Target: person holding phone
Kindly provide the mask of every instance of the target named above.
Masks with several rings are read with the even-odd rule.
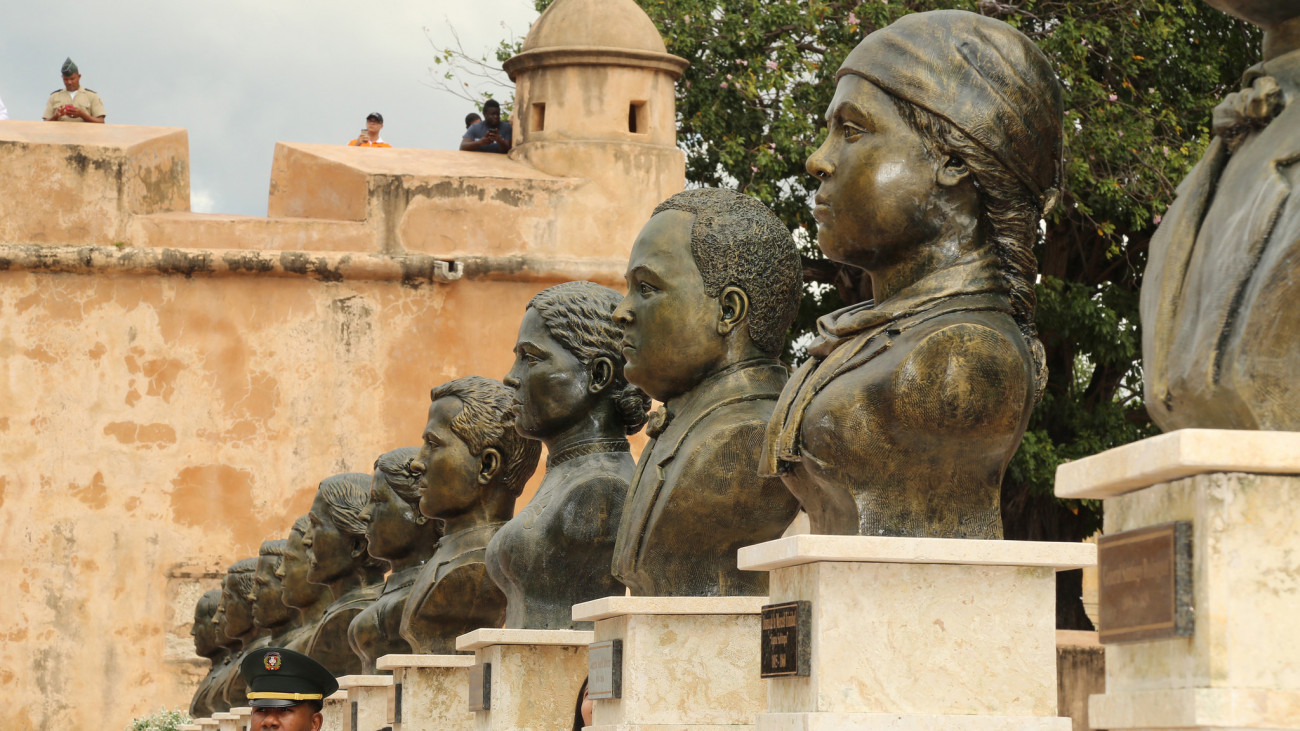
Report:
[[[366,126],[361,130],[357,137],[349,142],[348,146],[391,148],[392,146],[380,139],[380,132],[383,127],[383,117],[377,111],[366,116]]]
[[[79,85],[81,77],[77,65],[68,57],[60,68],[64,87],[50,94],[43,116],[44,121],[54,121],[96,123],[103,124],[106,116],[102,100],[97,93],[89,89],[84,89]]]
[[[470,125],[460,143],[459,149],[463,151],[506,153],[512,148],[512,130],[509,122],[501,120],[500,104],[490,98],[483,106],[483,120]]]

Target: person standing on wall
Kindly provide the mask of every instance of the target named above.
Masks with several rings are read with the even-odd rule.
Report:
[[[357,137],[349,142],[348,146],[391,148],[391,145],[383,141],[380,137],[380,132],[383,127],[383,116],[376,112],[369,114],[366,118],[366,126]]]
[[[461,141],[459,149],[463,151],[506,153],[512,148],[512,130],[509,122],[501,120],[500,104],[490,98],[483,106],[483,120],[472,124],[467,130]]]
[[[51,93],[42,118],[47,121],[82,122],[104,124],[106,115],[102,100],[96,92],[88,88],[83,89],[80,84],[81,77],[77,65],[68,57],[62,65],[61,71],[64,88]]]

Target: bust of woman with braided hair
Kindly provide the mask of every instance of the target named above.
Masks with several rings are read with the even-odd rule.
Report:
[[[361,517],[367,525],[368,551],[372,557],[389,561],[391,569],[379,598],[360,612],[349,626],[349,641],[353,650],[362,660],[365,673],[374,673],[376,660],[386,654],[411,654],[411,645],[399,635],[403,606],[419,572],[437,548],[440,536],[439,524],[419,512],[419,489],[423,475],[410,469],[419,447],[404,447],[382,454],[376,462],[368,506]]]
[[[536,295],[526,308],[515,347],[515,362],[503,383],[514,392],[515,430],[522,436],[542,442],[548,449],[545,476],[530,503],[492,538],[485,559],[490,575],[507,597],[506,627],[528,629],[589,628],[590,623],[574,623],[571,613],[573,604],[622,593],[622,584],[612,576],[611,566],[615,539],[627,490],[636,468],[626,436],[637,432],[646,422],[650,397],[624,378],[620,329],[611,318],[623,295],[596,283],[581,281],[556,285]]]
[[[329,586],[335,599],[322,616],[306,653],[337,675],[362,674],[362,661],[353,651],[348,640],[348,628],[353,619],[380,596],[387,562],[372,557],[368,552],[367,527],[362,515],[369,502],[371,476],[363,473],[345,473],[330,477],[321,482],[310,512],[308,531],[303,541],[308,557],[308,581]]]
[[[814,533],[1001,539],[1000,488],[1003,472],[1019,444],[1045,381],[1044,353],[1034,326],[1036,262],[1032,253],[1043,214],[1054,203],[1060,183],[1063,109],[1060,87],[1049,62],[1028,38],[1005,23],[964,11],[948,10],[911,14],[866,37],[843,63],[827,114],[828,137],[807,161],[807,170],[821,181],[815,205],[819,247],[830,259],[867,270],[875,299],[822,317],[808,361],[787,384],[772,418],[762,472],[779,475],[808,512]]]

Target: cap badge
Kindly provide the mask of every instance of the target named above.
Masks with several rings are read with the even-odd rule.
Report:
[[[280,669],[282,663],[282,659],[279,652],[269,652],[264,657],[264,666],[267,671],[274,671]]]

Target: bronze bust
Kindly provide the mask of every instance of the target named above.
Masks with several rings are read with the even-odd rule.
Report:
[[[275,575],[281,580],[281,601],[288,607],[298,610],[300,615],[295,628],[290,630],[278,645],[306,654],[310,642],[315,635],[326,610],[333,602],[333,595],[330,589],[323,585],[310,583],[306,578],[310,567],[306,549],[303,542],[309,527],[309,518],[304,514],[295,521],[285,544],[284,554]]]
[[[210,670],[200,682],[192,698],[189,711],[191,717],[198,718],[210,716],[225,709],[214,706],[214,688],[219,686],[225,669],[233,663],[234,657],[229,647],[218,641],[216,625],[214,619],[219,603],[221,590],[211,590],[201,596],[195,607],[194,621],[191,631],[194,642],[196,655],[211,660]],[[224,699],[219,705],[225,707]]]
[[[807,170],[822,181],[815,199],[819,247],[830,259],[867,270],[875,299],[822,317],[807,360],[786,387],[771,424],[762,471],[780,475],[808,513],[813,533],[1001,539],[1000,498],[1001,476],[1019,444],[1046,377],[1044,353],[1034,325],[1036,262],[1032,253],[1041,217],[1057,198],[1061,174],[1063,104],[1059,84],[1048,60],[1028,38],[1005,23],[964,11],[946,10],[910,14],[864,38],[843,63],[827,115],[828,137],[807,161]]]
[[[402,609],[418,574],[437,547],[440,535],[437,523],[419,512],[419,488],[423,475],[410,468],[420,448],[406,447],[388,452],[377,459],[371,486],[369,504],[361,516],[367,527],[368,551],[373,558],[387,560],[391,565],[391,572],[387,577],[380,596],[353,619],[349,628],[349,641],[354,652],[362,661],[365,674],[376,673],[375,660],[387,654],[411,654],[411,645],[400,636]]]
[[[247,652],[269,645],[269,635],[253,622],[253,604],[256,599],[254,577],[258,562],[257,558],[245,558],[231,565],[224,580],[216,616],[216,629],[237,643],[236,658],[232,671],[225,674],[220,691],[228,708],[246,705],[246,686],[237,666]]]
[[[797,514],[798,504],[776,477],[757,475],[765,428],[789,372],[778,359],[801,298],[801,261],[789,230],[758,201],[725,189],[698,189],[681,192],[659,205],[635,241],[626,273],[628,291],[613,319],[622,326],[626,378],[665,405],[647,422],[650,441],[640,457],[618,530],[613,572],[635,595],[684,596],[764,595],[767,591],[767,573],[738,571],[735,552],[741,547],[779,537]]]
[[[479,628],[501,627],[507,600],[488,574],[483,558],[493,534],[513,515],[514,504],[537,465],[541,445],[522,437],[514,430],[511,391],[498,381],[470,375],[433,388],[422,447],[411,469],[421,475],[419,512],[438,521],[443,534],[435,552],[418,575],[403,608],[400,633],[417,653],[449,654],[455,652],[455,639],[460,635]]]
[[[1293,0],[1210,0],[1210,4],[1264,28],[1264,61],[1245,71],[1242,91],[1229,95],[1213,112],[1214,138],[1202,159],[1182,183],[1152,242],[1141,294],[1145,404],[1154,421],[1166,431],[1189,427],[1300,431],[1300,285],[1295,277],[1300,265],[1300,161],[1300,5]]]
[[[298,627],[301,615],[299,611],[286,605],[283,600],[283,585],[279,573],[287,542],[284,538],[262,542],[254,576],[254,600],[252,606],[252,617],[255,625],[269,635],[269,646],[282,647],[289,634]]]
[[[514,364],[503,383],[514,391],[515,428],[522,436],[542,442],[548,451],[545,476],[530,503],[494,535],[487,548],[485,561],[490,575],[507,597],[506,627],[533,629],[590,629],[591,623],[574,623],[571,610],[574,604],[624,592],[611,572],[614,543],[626,493],[635,468],[626,436],[639,430],[646,421],[650,397],[623,377],[622,333],[611,317],[622,297],[616,291],[591,282],[567,282],[542,291],[529,302],[516,339]]]
[[[348,640],[348,629],[352,620],[379,597],[387,563],[370,557],[367,548],[366,525],[361,516],[369,501],[370,475],[362,473],[345,473],[330,477],[321,482],[310,512],[308,530],[303,542],[308,556],[308,581],[328,586],[335,599],[325,611],[309,644],[307,654],[338,676],[363,673],[362,661],[353,651]]]

